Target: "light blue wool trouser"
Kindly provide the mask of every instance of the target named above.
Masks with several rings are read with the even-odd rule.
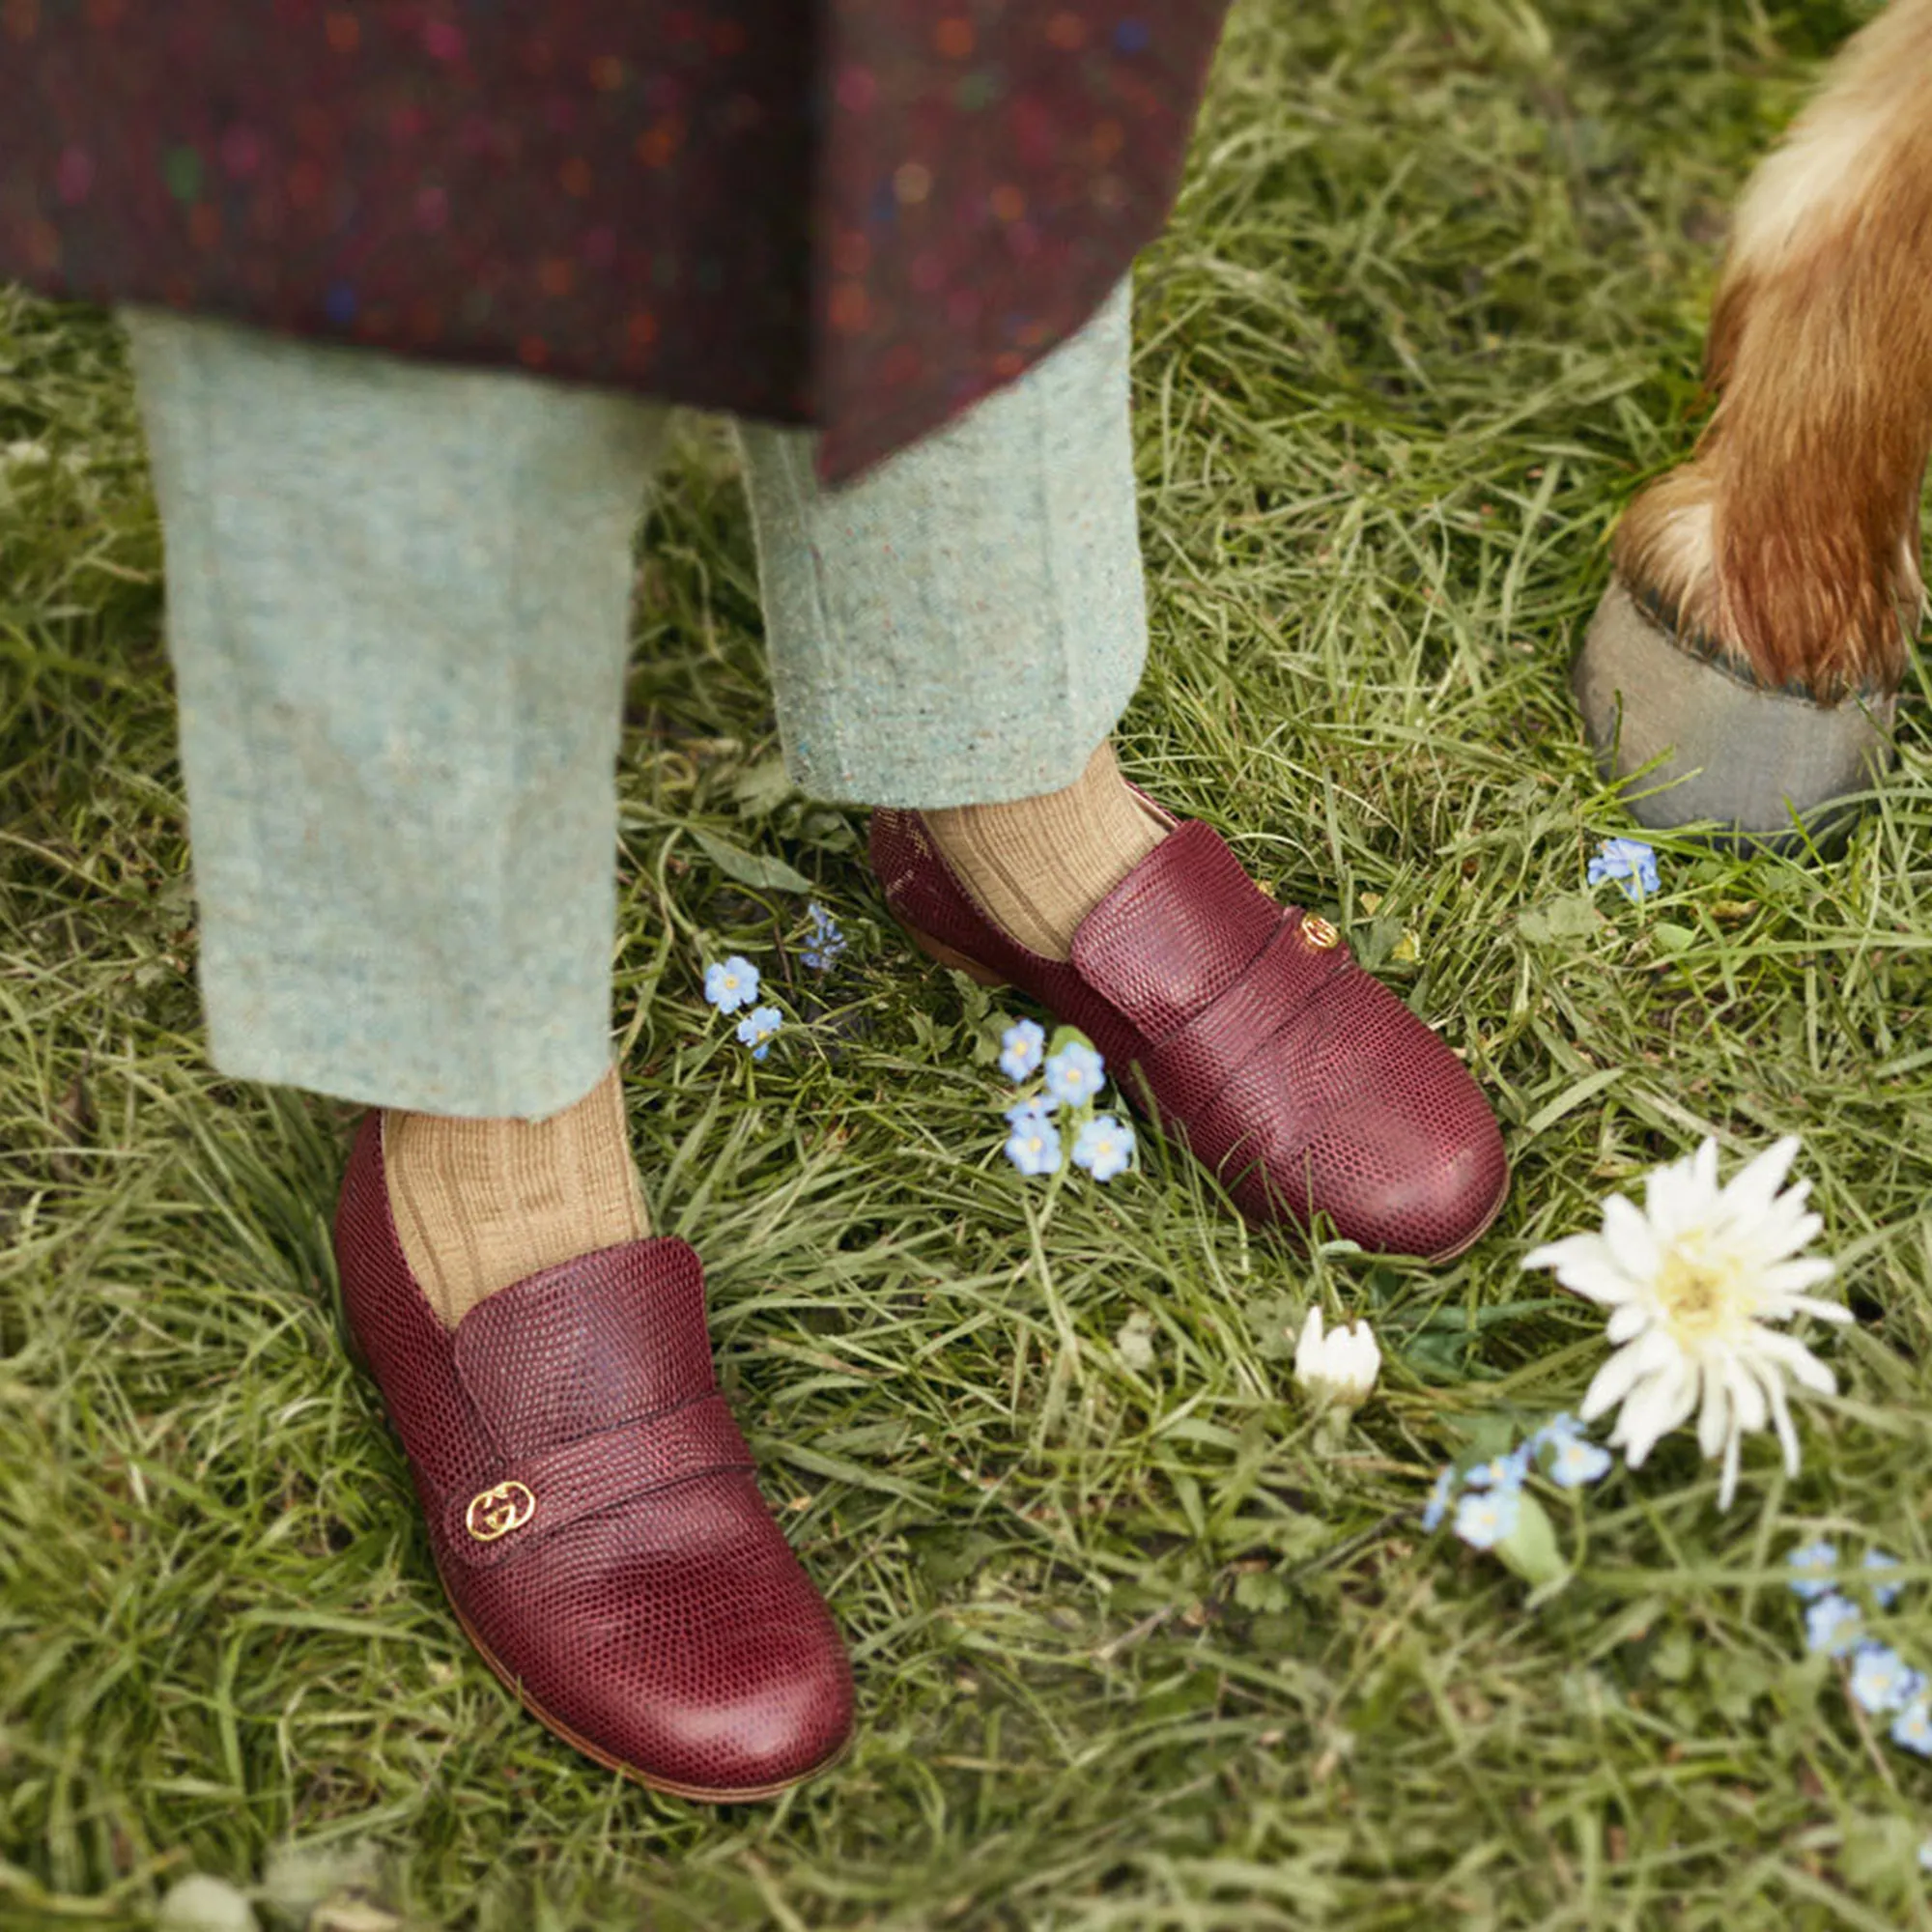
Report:
[[[516,374],[438,367],[142,310],[127,317],[166,543],[168,617],[200,918],[201,982],[214,1063],[223,1072],[414,1111],[542,1118],[582,1095],[608,1068],[616,840],[615,786],[634,531],[663,442],[668,412],[638,399]],[[1127,416],[1128,301],[1124,285],[1079,336],[942,432],[837,493],[815,483],[810,433],[741,426],[777,704],[791,777],[810,794],[867,803],[931,807],[1009,801],[1070,784],[1139,682],[1147,643]]]

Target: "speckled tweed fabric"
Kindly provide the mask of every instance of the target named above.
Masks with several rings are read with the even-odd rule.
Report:
[[[222,1071],[393,1107],[464,1116],[545,1116],[581,1097],[609,1066],[617,753],[634,528],[663,440],[666,412],[638,398],[511,373],[437,367],[152,311],[128,316],[167,548],[169,641],[176,667],[212,1055]],[[850,486],[828,495],[814,480],[812,432],[743,426],[779,713],[793,777],[817,795],[903,807],[1002,802],[1070,784],[1132,696],[1147,643],[1127,412],[1128,295],[1122,284],[1085,329],[1014,383]]]
[[[0,274],[61,296],[182,309],[438,361],[528,368],[667,400],[820,428],[820,473],[840,481],[921,437],[1028,367],[1081,327],[1165,218],[1227,0],[0,0]]]

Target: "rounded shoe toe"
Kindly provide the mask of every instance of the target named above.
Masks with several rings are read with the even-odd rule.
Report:
[[[522,1560],[452,1591],[487,1660],[539,1718],[602,1762],[673,1794],[712,1800],[767,1796],[822,1768],[843,1748],[854,1719],[851,1669],[838,1629],[747,1473],[719,1471],[647,1497],[551,1539]]]
[[[1282,1035],[1217,1105],[1216,1132],[1233,1138],[1237,1121],[1247,1129],[1238,1139],[1250,1151],[1235,1194],[1246,1212],[1302,1223],[1323,1215],[1339,1235],[1372,1252],[1446,1262],[1467,1249],[1493,1221],[1508,1192],[1508,1160],[1494,1117],[1477,1083],[1446,1045],[1379,982],[1357,971],[1298,1028]]]
[[[784,1788],[834,1763],[847,1744],[853,1727],[853,1684],[843,1649],[827,1621],[818,1629],[796,1624],[742,1630],[731,1646],[713,1646],[705,1664],[741,1686],[735,1695],[714,1696],[658,1713],[657,1728],[662,1761],[678,1766],[675,1781],[707,1792],[763,1793]]]
[[[1467,1250],[1492,1224],[1508,1193],[1509,1168],[1499,1129],[1479,1091],[1463,1074],[1466,1095],[1435,1094],[1426,1113],[1409,1106],[1384,1105],[1374,1114],[1350,1120],[1345,1140],[1321,1147],[1315,1160],[1331,1171],[1323,1195],[1333,1203],[1337,1230],[1371,1251],[1446,1263]]]

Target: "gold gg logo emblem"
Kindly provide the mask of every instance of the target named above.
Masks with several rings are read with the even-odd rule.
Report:
[[[469,1535],[478,1542],[494,1542],[526,1524],[534,1515],[537,1505],[535,1495],[522,1483],[513,1480],[501,1483],[476,1495],[469,1503],[466,1515],[466,1527]]]
[[[1340,932],[1330,922],[1319,916],[1310,914],[1301,919],[1299,930],[1302,936],[1310,946],[1322,950],[1332,949],[1340,943]]]

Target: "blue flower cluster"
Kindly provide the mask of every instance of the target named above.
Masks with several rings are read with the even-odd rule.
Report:
[[[1044,1030],[1035,1021],[1021,1018],[1003,1033],[998,1065],[1016,1085],[1039,1072],[1042,1089],[1018,1100],[1004,1112],[1009,1133],[1004,1151],[1024,1176],[1043,1176],[1058,1172],[1066,1158],[1104,1183],[1130,1166],[1136,1145],[1132,1126],[1112,1114],[1093,1112],[1104,1083],[1104,1061],[1091,1043],[1072,1030],[1064,1030],[1056,1049],[1049,1054]]]
[[[1832,1542],[1820,1540],[1792,1548],[1787,1555],[1790,1590],[1804,1603],[1806,1649],[1848,1662],[1848,1693],[1869,1715],[1890,1718],[1889,1736],[1894,1744],[1922,1757],[1932,1758],[1932,1680],[1910,1665],[1895,1649],[1865,1634],[1866,1603],[1876,1611],[1891,1607],[1902,1591],[1888,1576],[1901,1566],[1897,1558],[1880,1550],[1868,1550],[1861,1562],[1859,1577],[1838,1581],[1839,1550]]]
[[[846,949],[847,941],[836,921],[822,904],[814,900],[808,902],[807,912],[811,923],[808,946],[802,956],[807,966],[820,973],[829,971]]]
[[[1607,880],[1615,880],[1627,896],[1635,903],[1662,889],[1654,849],[1643,841],[1623,837],[1604,839],[1586,868],[1586,882],[1593,888]]]
[[[762,979],[758,968],[741,955],[733,954],[705,968],[704,998],[717,1011],[728,1017],[750,1008],[735,1029],[735,1037],[750,1050],[753,1061],[765,1061],[772,1041],[783,1025],[783,1016],[776,1006],[756,1004]],[[811,925],[803,956],[806,965],[820,974],[829,971],[845,951],[848,943],[833,915],[817,900],[810,900],[806,909]]]
[[[753,1060],[762,1062],[767,1056],[771,1041],[782,1026],[782,1014],[771,1005],[755,1005],[761,981],[759,968],[736,954],[707,966],[704,982],[705,1000],[721,1013],[727,1016],[751,1007],[734,1031],[736,1038],[751,1050]]]
[[[1515,1449],[1460,1473],[1451,1465],[1440,1469],[1423,1514],[1423,1527],[1430,1532],[1439,1527],[1454,1504],[1454,1531],[1463,1541],[1479,1549],[1491,1549],[1509,1535],[1518,1521],[1523,1486],[1542,1456],[1545,1475],[1558,1487],[1573,1490],[1599,1482],[1613,1464],[1609,1453],[1586,1437],[1577,1418],[1565,1412],[1550,1419]]]

